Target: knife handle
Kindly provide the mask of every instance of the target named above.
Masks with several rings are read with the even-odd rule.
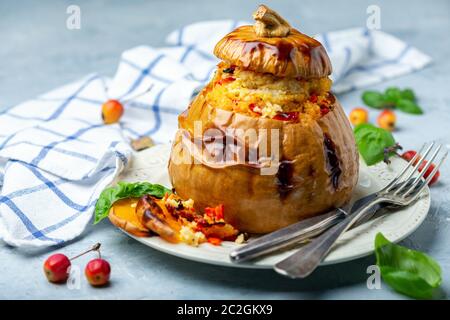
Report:
[[[371,208],[382,202],[384,199],[377,199],[348,216],[343,220],[298,250],[290,256],[279,262],[274,267],[275,271],[291,278],[305,278],[315,270],[327,255],[340,236],[359,220],[364,220],[366,216],[369,216],[373,214]]]

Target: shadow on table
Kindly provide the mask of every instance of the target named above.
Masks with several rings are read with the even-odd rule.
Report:
[[[216,266],[195,262],[189,261],[159,252],[153,252],[151,255],[152,263],[162,263],[165,270],[178,274],[182,277],[188,277],[197,281],[201,284],[203,282],[216,284],[220,287],[243,289],[247,288],[255,293],[255,291],[268,292],[279,292],[294,293],[296,292],[304,298],[306,293],[310,299],[318,299],[328,290],[336,288],[342,288],[355,285],[362,285],[364,286],[370,274],[367,273],[367,267],[376,263],[374,255],[338,264],[320,267],[306,279],[290,279],[282,276],[271,270],[235,268]],[[412,241],[421,243],[421,250],[426,251],[432,246],[435,235],[433,223],[424,222],[417,230],[414,234],[413,240],[407,238],[403,243],[409,246]],[[446,296],[443,292],[440,296]]]
[[[195,262],[176,257],[151,249],[127,236],[117,229],[112,228],[110,224],[105,221],[93,227],[88,227],[85,233],[74,241],[81,241],[94,237],[96,233],[101,234],[107,233],[108,246],[113,247],[116,252],[123,252],[136,263],[152,265],[157,265],[179,277],[193,279],[201,285],[203,283],[221,288],[225,287],[251,291],[250,295],[260,292],[296,293],[303,298],[317,299],[324,295],[327,290],[357,285],[365,285],[368,278],[367,267],[376,263],[373,255],[348,262],[318,268],[315,272],[305,279],[299,279],[293,280],[282,276],[271,270],[235,268],[218,266]],[[420,243],[420,250],[427,251],[433,244],[434,237],[436,236],[434,223],[427,219],[414,234],[402,242],[409,247],[414,247],[413,243]],[[55,247],[43,249],[37,249],[27,250],[14,248],[3,244],[4,248],[18,252],[28,257],[35,257],[41,255],[46,255],[51,251],[60,249]]]
[[[280,275],[272,270],[250,269],[242,269],[209,265],[193,262],[189,262],[188,266],[178,258],[172,257],[169,259],[165,258],[165,267],[176,273],[183,273],[191,278],[195,277],[199,281],[220,283],[221,286],[227,286],[233,288],[248,288],[254,291],[291,292],[314,293],[319,294],[319,291],[365,282],[368,276],[366,272],[367,266],[374,264],[374,257],[368,257],[345,263],[329,266],[324,266],[319,268],[311,275],[305,279],[290,279]]]

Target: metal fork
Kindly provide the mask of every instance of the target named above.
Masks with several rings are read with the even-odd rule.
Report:
[[[296,253],[276,264],[273,268],[280,274],[293,278],[304,278],[313,272],[326,256],[339,237],[360,219],[365,219],[372,207],[382,203],[402,207],[407,206],[416,201],[441,166],[448,154],[448,150],[442,155],[432,171],[426,179],[422,179],[424,175],[427,171],[440,152],[442,144],[434,148],[435,144],[434,142],[426,146],[424,145],[421,149],[409,162],[404,168],[388,185],[378,192],[378,196],[371,202],[360,208],[342,221],[298,250]],[[433,149],[435,149],[430,158],[426,159]],[[393,190],[394,185],[401,184],[398,188]],[[420,154],[423,149],[427,149],[422,156]],[[409,183],[410,178],[414,178],[413,182]],[[419,172],[415,178],[412,176]]]
[[[321,234],[344,219],[352,213],[371,202],[383,192],[387,190],[395,190],[404,185],[401,183],[394,183],[399,180],[394,179],[379,191],[358,199],[351,207],[336,208],[327,213],[314,217],[309,218],[263,236],[251,241],[245,246],[239,247],[230,252],[230,260],[235,263],[240,263],[263,256],[278,250],[288,248],[289,246],[303,242]],[[368,214],[365,219],[358,220],[353,226],[354,227],[368,221],[378,211],[384,206],[380,205],[371,207],[372,215]],[[399,175],[403,174],[409,168],[406,166]],[[411,179],[408,182],[411,186],[414,179]],[[420,149],[419,154],[423,151],[425,146]],[[416,155],[414,161],[417,159],[418,155]]]
[[[321,234],[344,219],[350,214],[369,203],[378,196],[378,193],[373,193],[359,199],[352,204],[354,205],[334,209],[327,213],[317,216],[305,219],[301,221],[288,226],[250,241],[248,244],[236,248],[229,253],[230,260],[234,263],[240,263],[266,255],[276,251],[288,248],[293,245],[302,243]],[[366,219],[357,221],[352,228],[369,221],[378,211],[387,206],[381,205],[371,207],[372,214],[367,214]],[[393,185],[393,191],[402,185]],[[410,179],[409,184],[415,179]]]

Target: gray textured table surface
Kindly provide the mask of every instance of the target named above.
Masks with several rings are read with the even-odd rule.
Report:
[[[189,1],[154,0],[150,1],[74,1],[80,5],[82,13],[82,30],[70,31],[65,28],[66,8],[73,1],[0,1],[0,8],[0,110],[92,72],[113,75],[122,51],[139,44],[161,45],[168,32],[182,25],[199,20],[226,18],[249,19],[249,15],[260,1],[213,1],[209,0]],[[104,245],[104,255],[112,265],[112,282],[108,288],[93,289],[83,281],[79,290],[70,290],[65,286],[57,286],[47,283],[42,273],[42,264],[49,251],[19,251],[0,242],[0,298],[120,298],[137,299],[180,298],[231,299],[235,298],[272,299],[401,299],[384,284],[381,290],[369,290],[366,286],[366,267],[374,263],[373,256],[346,263],[320,268],[306,280],[288,280],[271,271],[245,270],[212,266],[187,261],[152,250],[127,237],[105,221],[94,228],[89,228],[80,239],[64,248],[64,252],[72,255],[99,241]],[[382,89],[390,85],[414,87],[427,113],[419,117],[398,114],[400,127],[394,136],[407,148],[417,148],[422,142],[434,139],[450,145],[449,122],[450,89],[450,36],[450,1],[421,2],[417,1],[279,1],[265,1],[280,11],[293,25],[310,34],[332,30],[365,25],[367,5],[378,4],[381,8],[382,29],[401,38],[432,56],[434,64],[422,71],[379,84],[374,88]],[[429,215],[421,227],[402,243],[407,246],[427,252],[439,261],[444,271],[443,296],[450,292],[450,172],[448,163],[442,171],[441,182],[432,189],[432,207]],[[356,91],[340,96],[341,101],[347,111],[360,104],[360,92]]]

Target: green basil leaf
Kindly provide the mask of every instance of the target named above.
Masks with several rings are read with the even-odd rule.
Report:
[[[441,269],[438,263],[431,257],[421,252],[409,249],[399,245],[392,243],[379,232],[375,239],[375,250],[377,265],[380,269],[381,275],[384,281],[396,291],[414,298],[425,299],[432,298],[436,288],[438,288],[442,282]]]
[[[400,99],[397,103],[396,105],[397,109],[398,109],[406,113],[415,114],[423,114],[423,112],[421,108],[414,102],[410,100],[406,99]]]
[[[390,87],[385,90],[384,97],[385,102],[395,105],[400,98],[401,100],[402,95],[402,91],[399,89],[395,87]]]
[[[407,88],[407,89],[402,90],[401,94],[401,98],[409,100],[414,102],[416,101],[416,97],[414,91],[411,89]]]
[[[375,91],[364,91],[362,95],[362,99],[366,105],[375,108],[380,109],[384,108],[386,103],[384,97],[384,95],[379,92]]]
[[[96,203],[94,215],[94,224],[99,222],[108,216],[110,209],[115,202],[121,199],[128,198],[137,198],[147,194],[154,196],[158,198],[162,198],[167,193],[171,193],[171,190],[161,185],[157,184],[153,184],[146,182],[126,183],[128,182],[118,182],[117,186],[110,187],[103,190],[98,199]]]
[[[390,132],[381,128],[376,127],[371,124],[362,124],[354,128],[354,133],[357,146],[360,153],[367,165],[373,165],[384,160],[384,152],[385,148],[393,146],[395,144],[395,140]]]

